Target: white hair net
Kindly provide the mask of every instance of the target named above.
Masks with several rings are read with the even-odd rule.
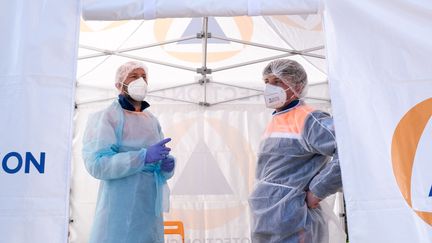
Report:
[[[117,70],[115,78],[115,84],[120,83],[124,81],[129,73],[138,68],[142,68],[145,72],[148,77],[148,69],[146,65],[140,62],[136,61],[129,61],[120,66]]]
[[[288,86],[289,86],[292,91],[300,98],[304,97],[306,93],[307,89],[305,88],[307,85],[307,75],[303,67],[297,62],[293,60],[285,59],[279,59],[271,62],[264,68],[263,72],[263,76],[264,80],[267,76],[273,75],[277,77]]]

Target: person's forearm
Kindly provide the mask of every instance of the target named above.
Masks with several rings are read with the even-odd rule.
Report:
[[[117,179],[132,175],[141,171],[144,165],[145,151],[140,150],[138,151],[132,151],[119,153],[113,152],[115,151],[105,153],[99,152],[93,153],[84,157],[86,167],[89,173],[94,177],[98,179],[104,180]]]
[[[330,162],[326,164],[323,170],[313,178],[309,186],[309,190],[316,196],[321,199],[322,199],[341,190],[342,186],[341,174],[340,170],[339,161],[337,153]]]

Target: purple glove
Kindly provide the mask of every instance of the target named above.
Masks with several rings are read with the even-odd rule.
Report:
[[[165,147],[165,144],[171,141],[171,138],[167,138],[155,144],[148,147],[146,152],[145,163],[154,163],[161,160],[165,159],[171,149],[167,147]]]
[[[167,172],[171,172],[174,168],[175,165],[174,158],[170,157],[165,158],[162,162],[161,165],[161,167],[162,171]]]

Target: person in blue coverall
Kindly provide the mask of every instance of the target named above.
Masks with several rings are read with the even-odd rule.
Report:
[[[256,173],[256,183],[253,191],[250,196],[249,201],[252,216],[251,229],[252,242],[265,243],[326,243],[329,239],[326,215],[319,204],[321,200],[341,189],[342,185],[333,121],[329,114],[315,109],[307,104],[301,99],[304,95],[307,82],[307,74],[301,65],[295,61],[287,59],[280,59],[270,62],[263,71],[263,78],[266,85],[264,96],[267,107],[274,109],[272,118],[266,129],[259,149]]]
[[[89,243],[154,243],[163,242],[163,219],[162,212],[168,210],[169,201],[169,191],[166,181],[174,175],[175,159],[170,154],[170,149],[164,145],[172,139],[164,139],[159,122],[147,109],[150,105],[144,100],[147,90],[147,79],[148,71],[144,64],[132,61],[124,64],[118,68],[116,75],[116,87],[120,93],[117,99],[107,108],[94,114],[89,118],[83,140],[83,156],[86,168],[91,175],[100,180],[98,197],[93,225]]]

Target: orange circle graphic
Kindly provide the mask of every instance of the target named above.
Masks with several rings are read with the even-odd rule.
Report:
[[[410,207],[412,208],[411,190],[411,183],[414,160],[419,142],[423,132],[432,114],[432,98],[430,98],[417,104],[406,113],[400,121],[395,130],[392,140],[392,144],[391,151],[393,170],[397,183],[404,198]],[[417,215],[427,223],[432,226],[432,213],[428,212],[420,211],[413,209]]]

